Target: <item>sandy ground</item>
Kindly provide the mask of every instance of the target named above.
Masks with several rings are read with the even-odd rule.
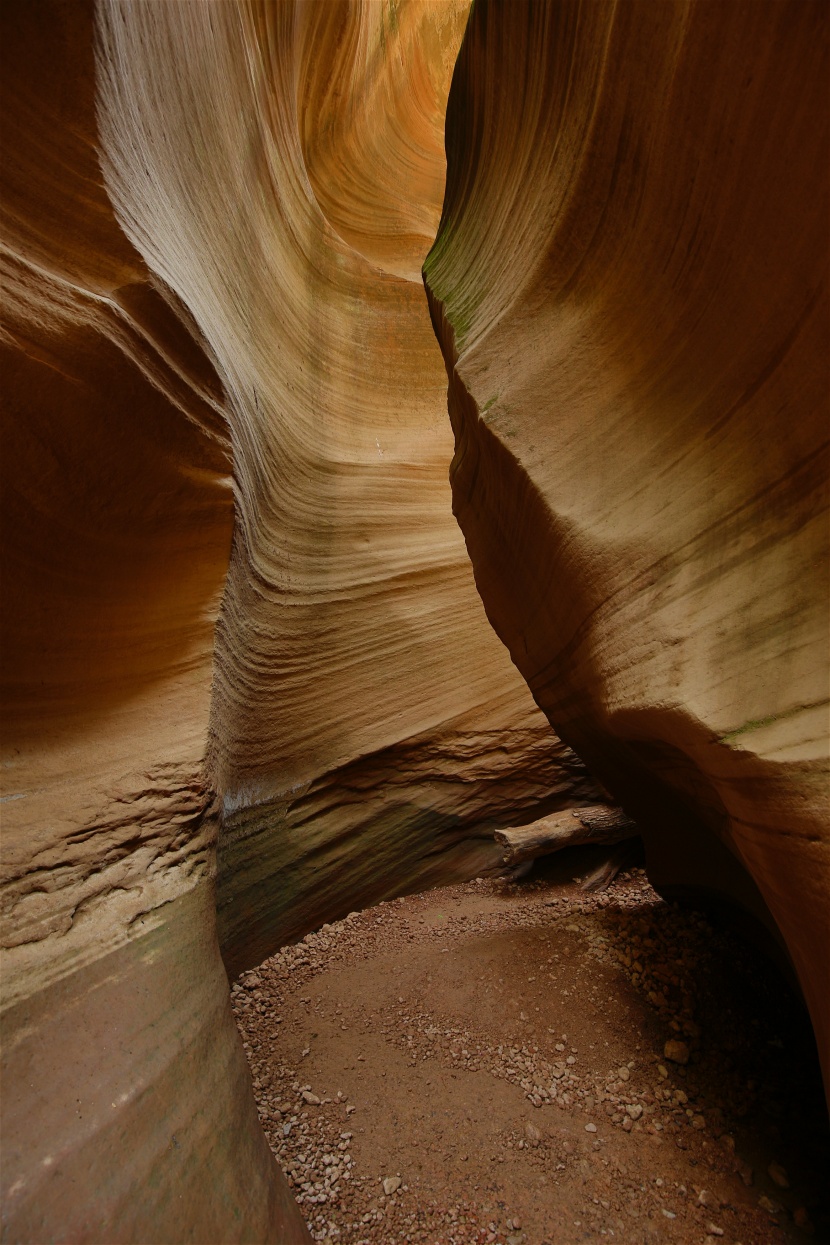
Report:
[[[319,1242],[497,1242],[501,1245],[567,1245],[588,1240],[756,1245],[830,1240],[827,1193],[830,1153],[823,1097],[809,1025],[801,1008],[766,960],[698,915],[664,904],[635,869],[599,896],[586,895],[556,867],[540,880],[519,884],[484,879],[380,905],[310,935],[235,982],[232,995],[265,1131]]]

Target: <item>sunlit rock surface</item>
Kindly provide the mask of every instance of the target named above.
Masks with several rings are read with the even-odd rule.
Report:
[[[209,718],[213,636],[232,537],[231,459],[221,385],[185,312],[157,282],[116,223],[97,163],[92,8],[85,4],[2,5],[3,217],[3,783],[2,830],[3,1241],[303,1240],[303,1226],[259,1129],[246,1064],[232,1018],[216,935],[212,879],[218,816],[202,767]]]
[[[447,470],[452,452],[443,362],[432,332],[419,269],[437,228],[444,183],[443,120],[445,101],[467,5],[308,5],[133,6],[106,23],[101,124],[108,186],[126,231],[149,264],[192,312],[226,389],[236,485],[237,524],[217,643],[208,767],[227,819],[219,845],[218,911],[224,955],[232,972],[258,961],[286,937],[383,894],[473,872],[492,859],[491,826],[499,819],[531,816],[538,801],[572,800],[580,765],[555,739],[485,617],[451,507]]]
[[[418,272],[438,225],[444,182],[443,117],[467,6],[461,3],[101,4],[12,1],[2,6],[4,350],[4,746],[2,899],[4,1070],[3,1240],[294,1242],[306,1233],[258,1126],[217,942],[215,888],[217,835],[219,936],[231,971],[262,958],[284,940],[379,896],[471,874],[498,859],[491,828],[597,795],[580,761],[556,738],[486,619],[450,503],[446,377]]]
[[[827,1070],[830,1011],[830,832],[828,828],[827,357],[827,8],[821,3],[768,5],[691,3],[547,4],[514,0],[475,7],[454,78],[447,119],[448,187],[441,229],[424,271],[450,376],[450,407],[456,442],[452,473],[454,504],[489,616],[552,724],[646,828],[651,876],[666,889],[696,888],[738,903],[779,931],[804,989]]]

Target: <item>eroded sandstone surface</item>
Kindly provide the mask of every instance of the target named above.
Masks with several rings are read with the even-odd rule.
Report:
[[[441,229],[424,271],[447,363],[456,446],[452,469],[454,503],[489,617],[552,723],[644,828],[651,878],[666,891],[706,893],[754,914],[783,940],[810,1006],[827,1074],[830,1051],[830,830],[828,826],[827,209],[826,8],[822,5],[516,3],[475,9],[454,77],[447,119],[448,183]]]
[[[491,828],[598,795],[581,761],[556,739],[486,619],[451,507],[444,370],[419,271],[438,225],[444,186],[443,120],[448,87],[467,13],[467,3],[69,4],[4,5],[5,541],[3,916],[5,1174],[4,1240],[290,1240],[305,1234],[261,1134],[230,1013],[223,962],[236,972],[322,921],[388,894],[470,875],[497,859]]]
[[[103,9],[102,132],[108,186],[126,230],[149,264],[192,312],[224,384],[233,452],[237,521],[216,645],[208,769],[226,815],[219,856],[218,907],[222,949],[231,972],[256,962],[287,937],[389,891],[474,871],[482,853],[467,841],[506,816],[528,815],[538,800],[574,799],[574,782],[589,788],[580,762],[555,740],[485,618],[450,505],[446,471],[451,452],[442,362],[425,307],[419,268],[437,228],[444,183],[443,118],[447,89],[468,8],[462,5],[288,5]]]
[[[4,1155],[2,1239],[10,1241],[305,1241],[307,1230],[264,1140],[230,1007],[226,978],[324,921],[401,892],[466,878],[499,861],[492,830],[604,798],[585,761],[647,829],[651,872],[660,884],[715,886],[781,930],[823,1035],[828,850],[818,788],[826,677],[821,644],[819,467],[822,309],[820,11],[817,7],[478,5],[456,74],[447,143],[452,168],[441,231],[427,266],[433,313],[451,375],[450,396],[419,273],[443,210],[446,99],[468,13],[464,0],[166,3],[9,0],[3,7],[4,528],[2,974]]]

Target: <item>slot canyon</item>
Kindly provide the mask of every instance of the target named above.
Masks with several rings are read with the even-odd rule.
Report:
[[[719,921],[788,983],[783,1009],[804,1007],[827,1088],[830,1071],[830,913],[828,457],[828,10],[823,0],[190,0],[3,0],[2,23],[3,407],[2,1242],[160,1245],[328,1240],[275,1158],[251,1066],[252,1028],[244,990],[311,971],[292,951],[332,931],[356,952],[373,942],[368,909],[432,928],[431,893],[483,919],[536,893],[507,873],[496,833],[616,805],[643,841],[632,880],[613,891],[621,956],[629,903],[658,900],[696,946]],[[462,996],[474,979],[457,938],[444,962],[412,934],[411,963]],[[594,897],[564,929],[606,946],[590,922],[611,911]],[[562,1003],[571,1034],[588,1025],[588,993],[575,986]],[[345,985],[325,995],[338,1018],[350,1004]],[[641,1107],[620,1118],[639,1145]],[[527,965],[543,952],[522,932]]]

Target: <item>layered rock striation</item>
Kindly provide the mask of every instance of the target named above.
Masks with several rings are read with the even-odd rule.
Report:
[[[448,184],[440,233],[425,266],[426,283],[450,378],[449,402],[455,437],[452,495],[488,615],[552,724],[645,828],[651,877],[668,893],[705,892],[758,916],[785,944],[811,1011],[825,1067],[830,1053],[830,829],[828,825],[827,220],[826,6],[682,3],[605,5],[513,1],[475,6],[454,78],[447,118]]]
[[[444,185],[443,114],[467,7],[464,3],[100,4],[20,1],[3,6],[5,479],[4,754],[2,908],[5,1150],[3,1240],[301,1241],[306,1232],[259,1130],[219,952],[232,972],[364,901],[473,873],[498,859],[491,828],[597,796],[583,765],[555,736],[486,620],[450,504],[444,372],[418,273],[437,227]]]
[[[356,905],[498,865],[493,829],[601,798],[581,755],[646,830],[651,874],[668,891],[694,887],[739,903],[782,936],[827,1049],[826,594],[822,335],[826,322],[823,10],[819,5],[477,4],[455,73],[446,139],[451,169],[444,202],[444,108],[468,12],[464,0],[244,0],[213,4],[14,0],[3,7],[4,524],[2,978],[4,1154],[3,1241],[303,1241],[308,1235],[258,1126],[245,1062],[230,1012],[226,976]],[[429,299],[450,376],[450,397],[419,274],[442,218],[426,267]]]
[[[2,8],[3,90],[3,636],[2,977],[3,1241],[304,1240],[304,1227],[260,1133],[245,1060],[232,1017],[216,935],[212,876],[219,815],[202,765],[210,710],[213,638],[232,535],[231,457],[222,386],[188,313],[149,270],[116,222],[98,166],[92,7],[82,3],[7,4]]]
[[[224,954],[232,972],[258,961],[285,938],[381,895],[477,870],[492,855],[489,831],[499,819],[530,817],[539,801],[570,801],[585,771],[554,737],[486,621],[450,505],[445,471],[451,454],[442,360],[431,330],[419,270],[437,227],[444,182],[443,113],[467,4],[151,6],[103,9],[102,132],[108,186],[125,229],[150,266],[193,314],[225,386],[233,451],[237,522],[217,641],[208,767],[226,815],[219,856],[218,907]]]

